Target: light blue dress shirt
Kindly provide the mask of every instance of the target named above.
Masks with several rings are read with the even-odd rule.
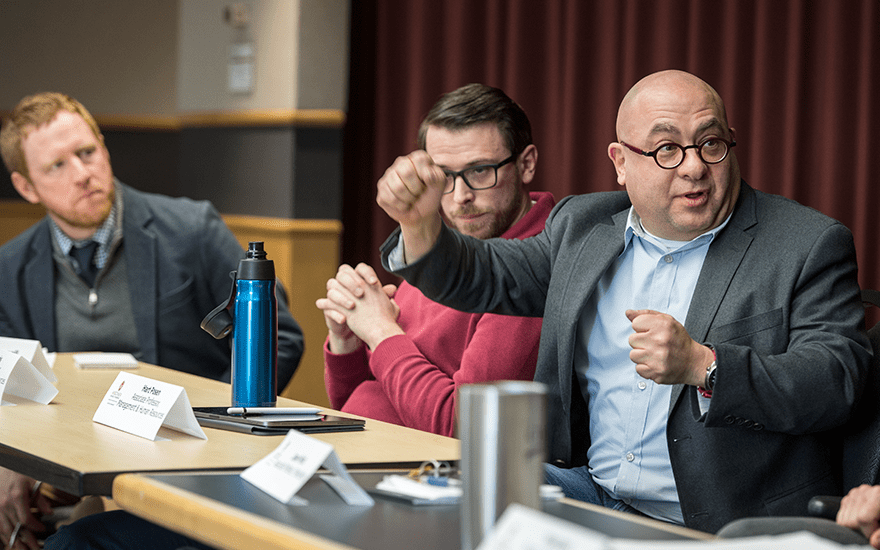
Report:
[[[667,447],[666,431],[672,386],[657,384],[638,375],[629,356],[631,348],[627,340],[634,330],[624,311],[649,309],[668,314],[684,324],[699,275],[710,244],[726,223],[688,242],[672,241],[653,236],[644,230],[637,214],[631,207],[624,236],[624,250],[604,275],[585,308],[579,322],[575,366],[582,391],[589,407],[591,445],[588,452],[590,472],[594,480],[612,496],[655,518],[684,523]]]

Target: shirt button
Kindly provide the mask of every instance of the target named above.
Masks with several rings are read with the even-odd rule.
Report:
[[[641,390],[645,390],[647,386],[647,383],[643,380],[642,380],[638,382],[638,388]]]
[[[667,255],[664,257],[664,261],[668,264],[673,262],[673,256],[671,255]]]
[[[635,458],[633,452],[632,454],[631,452],[626,454],[626,459],[628,462],[632,462],[634,459]]]

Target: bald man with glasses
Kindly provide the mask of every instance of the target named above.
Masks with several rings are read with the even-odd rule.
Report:
[[[383,248],[383,264],[432,299],[457,309],[543,317],[542,337],[535,379],[549,386],[549,481],[561,486],[569,497],[710,532],[739,517],[802,514],[813,494],[842,494],[841,432],[863,387],[871,358],[864,322],[852,234],[841,223],[787,199],[759,192],[743,182],[734,149],[736,137],[718,92],[696,76],[680,71],[663,71],[643,78],[624,96],[617,117],[617,139],[607,149],[622,191],[567,197],[554,208],[541,235],[520,241],[480,241],[450,231],[441,224],[435,208],[446,185],[446,173],[427,158],[419,159],[407,181],[381,181],[377,201],[400,226]],[[473,265],[469,274],[447,269],[448,265]]]

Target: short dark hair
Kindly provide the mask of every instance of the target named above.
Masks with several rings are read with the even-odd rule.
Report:
[[[442,96],[425,117],[420,126],[418,134],[418,147],[425,150],[428,127],[435,126],[450,130],[457,130],[483,123],[495,123],[511,154],[518,155],[532,142],[531,127],[529,120],[523,109],[500,89],[476,83],[472,83],[459,88]]]

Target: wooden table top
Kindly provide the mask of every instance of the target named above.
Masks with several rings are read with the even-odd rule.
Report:
[[[58,354],[54,365],[59,393],[48,406],[19,399],[16,406],[0,406],[0,465],[44,481],[73,494],[110,494],[112,479],[120,473],[244,469],[270,453],[281,441],[281,436],[258,436],[204,427],[208,440],[203,440],[163,427],[158,435],[166,440],[152,441],[91,421],[101,401],[119,371],[114,369],[79,370],[74,366],[71,354]],[[411,467],[429,459],[458,460],[460,455],[459,440],[368,419],[364,431],[316,434],[311,435],[332,445],[342,462],[350,468]],[[184,387],[192,406],[224,406],[229,404],[231,397],[229,384],[140,362],[134,374]],[[279,397],[278,406],[309,406],[309,404]]]

